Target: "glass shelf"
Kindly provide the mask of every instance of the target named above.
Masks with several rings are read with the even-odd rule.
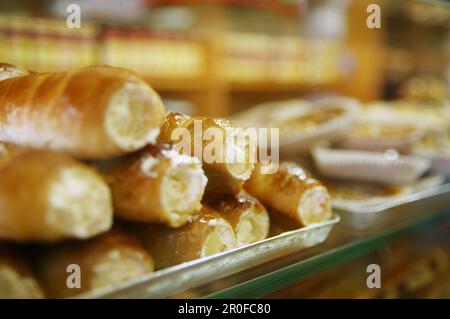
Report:
[[[352,214],[341,212],[342,222],[336,226],[325,243],[319,246],[286,256],[218,280],[173,296],[175,298],[260,298],[321,272],[335,267],[341,264],[365,255],[405,235],[426,227],[431,227],[444,219],[450,219],[450,198],[449,193],[444,193],[432,197],[409,203],[378,213],[380,222],[375,226],[363,231],[353,230],[352,225]]]
[[[416,2],[420,2],[431,5],[436,6],[450,7],[450,1],[446,0],[415,0]]]

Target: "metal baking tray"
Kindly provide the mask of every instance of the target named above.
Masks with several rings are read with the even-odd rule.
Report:
[[[308,226],[297,230],[286,232],[256,243],[206,258],[196,260],[171,267],[116,285],[75,296],[75,298],[164,298],[236,273],[289,254],[300,250],[318,245],[324,242],[332,229],[341,219],[335,212],[331,220]]]
[[[346,226],[350,225],[353,228],[357,230],[365,230],[374,226],[382,221],[384,215],[392,213],[392,209],[402,205],[414,203],[425,199],[440,196],[446,196],[446,194],[450,194],[450,183],[445,184],[414,192],[393,198],[374,204],[350,204],[338,203],[340,204],[333,203],[333,207],[342,214],[345,214]]]

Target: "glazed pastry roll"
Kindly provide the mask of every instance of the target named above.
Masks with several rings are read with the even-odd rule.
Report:
[[[55,241],[67,238],[87,238],[108,230],[112,224],[112,207],[110,190],[99,174],[90,168],[72,159],[67,155],[44,151],[25,151],[6,161],[0,168],[0,238],[18,241]]]
[[[66,297],[109,286],[149,273],[153,272],[153,261],[151,257],[145,250],[137,238],[132,235],[117,229],[114,229],[106,233],[86,241],[74,241],[56,245],[52,247],[42,247],[35,257],[39,276],[49,297],[56,298]],[[78,271],[80,277],[76,277]]]
[[[33,74],[10,78],[0,81],[0,141],[13,143],[22,146],[37,148],[45,148],[67,152],[77,157],[94,159],[115,156],[136,150],[155,141],[159,133],[159,128],[164,118],[164,107],[157,93],[141,79],[132,72],[123,69],[104,66],[98,66],[63,72]]]
[[[258,164],[251,177],[245,184],[245,188],[251,195],[256,197],[264,204],[282,214],[284,214],[304,226],[314,223],[318,223],[331,218],[331,200],[326,188],[318,181],[308,176],[304,170],[296,164],[289,162],[281,162],[277,172],[272,174],[261,174],[262,165]]]
[[[214,255],[235,248],[236,246],[236,239],[231,225],[216,212],[204,205],[198,216],[187,224],[179,228],[171,228],[161,225],[149,225],[137,224],[130,226],[130,230],[138,234],[147,250],[148,250],[154,259],[156,270],[201,258]]]
[[[28,75],[29,73],[25,68],[18,66],[6,63],[0,63],[0,81],[15,77],[24,76],[24,75]]]
[[[29,263],[21,253],[17,251],[18,247],[11,247],[10,245],[0,244],[0,299],[28,299],[43,298],[44,296],[43,292],[33,272]]]
[[[204,200],[205,203],[219,212],[223,218],[227,220],[233,228],[236,238],[238,247],[244,246],[256,242],[266,239],[269,231],[269,216],[264,206],[255,198],[243,192],[237,196],[225,195],[208,196]]]
[[[102,172],[112,191],[115,211],[116,215],[124,219],[133,221],[163,223],[171,227],[179,227],[186,223],[195,212],[201,208],[201,201],[207,181],[198,158],[182,155],[167,145],[160,145],[157,147],[151,146],[116,163],[102,168]]]
[[[159,141],[168,141],[176,143],[176,147],[181,153],[199,158],[202,162],[205,173],[208,178],[208,183],[206,189],[207,193],[222,193],[234,195],[238,194],[242,189],[243,182],[249,178],[254,166],[256,159],[256,145],[247,132],[241,128],[236,128],[231,126],[230,122],[224,119],[217,119],[205,117],[195,117],[191,118],[185,115],[174,113],[168,113],[162,126]]]

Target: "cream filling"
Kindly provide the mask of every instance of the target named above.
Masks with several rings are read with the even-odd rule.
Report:
[[[250,178],[254,165],[250,163],[229,163],[231,164],[227,164],[227,166],[231,174],[236,178],[240,180],[244,180],[244,181]]]
[[[171,224],[174,228],[182,225],[188,220],[192,213],[201,208],[201,201],[207,181],[207,179],[200,164],[180,164],[170,169],[169,173],[163,180],[162,203],[165,209],[170,215]]]
[[[160,164],[160,160],[158,158],[151,156],[149,156],[142,160],[140,169],[143,174],[148,177],[153,178],[158,178],[159,175],[158,170],[158,165]]]
[[[250,148],[252,148],[250,136],[242,131],[242,129],[236,129],[232,130],[227,130],[227,137],[225,150],[226,154],[225,162],[231,174],[236,178],[242,180],[247,180],[251,175],[254,165],[252,160],[250,157],[257,154]]]
[[[226,148],[227,156],[226,161],[226,165],[233,176],[234,177],[241,180],[246,180],[250,178],[254,165],[250,162],[244,149],[236,145],[231,146]]]
[[[223,221],[219,220],[214,220],[212,224],[210,221],[210,225],[213,229],[204,242],[201,252],[200,256],[201,258],[214,255],[223,252],[227,251],[236,247],[236,239],[232,227],[227,223]]]
[[[127,83],[114,94],[110,99],[108,107],[106,111],[105,124],[107,133],[118,147],[125,150],[135,150],[140,148],[149,143],[154,144],[159,134],[159,127],[153,127],[148,123],[151,123],[151,117],[155,116],[157,109],[156,105],[162,103],[155,100],[156,98],[149,87],[142,83]]]
[[[258,213],[254,213],[251,209],[242,214],[240,221],[235,230],[237,242],[237,246],[239,247],[243,246],[262,240],[266,238],[268,234],[269,222],[267,214]]]
[[[111,197],[109,189],[95,174],[85,168],[75,167],[62,169],[50,186],[46,218],[46,222],[49,227],[65,236],[80,238],[87,238],[105,231],[111,227],[112,223],[112,210]]]
[[[27,70],[21,67],[13,65],[1,63],[0,66],[0,81],[20,76],[28,75],[29,73]]]
[[[332,214],[331,205],[331,201],[328,193],[325,187],[321,186],[315,186],[305,191],[303,195],[301,196],[297,210],[300,216],[301,220],[305,226],[314,223],[318,223],[331,218]]]
[[[106,252],[99,257],[99,261],[95,266],[93,270],[94,274],[90,282],[91,286],[91,289],[95,289],[117,283],[154,271],[147,261],[142,258],[142,254],[131,249],[123,248],[118,249],[114,249]]]
[[[7,266],[0,266],[0,299],[10,299],[12,298],[17,299],[26,298],[43,298],[42,292],[38,285],[34,279],[30,277],[26,277],[22,276],[13,269]]]

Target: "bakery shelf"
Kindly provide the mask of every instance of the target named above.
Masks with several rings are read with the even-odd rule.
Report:
[[[319,273],[368,254],[373,251],[415,231],[435,225],[441,221],[450,220],[450,183],[437,188],[429,197],[411,199],[411,201],[378,212],[372,218],[377,221],[366,228],[354,228],[355,213],[340,211],[328,222],[295,231],[245,247],[218,255],[165,269],[159,272],[116,286],[77,296],[81,298],[248,298],[260,298]]]
[[[391,218],[383,218],[383,222],[378,224],[375,228],[363,231],[356,231],[351,228],[350,215],[342,214],[342,221],[334,230],[326,242],[322,245],[281,258],[252,268],[171,297],[179,298],[255,298],[262,297],[321,272],[369,253],[405,235],[426,227],[430,227],[444,219],[450,218],[450,197],[447,192],[419,201],[409,203],[383,211]]]

